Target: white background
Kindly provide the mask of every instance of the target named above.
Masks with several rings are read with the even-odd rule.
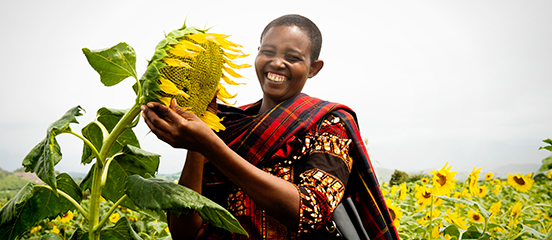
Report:
[[[0,13],[1,36],[0,41],[1,65],[0,168],[11,171],[21,166],[21,162],[30,149],[44,138],[47,127],[73,106],[80,105],[88,112],[72,128],[77,132],[93,118],[98,107],[129,109],[134,100],[131,77],[115,87],[104,87],[82,53],[82,48],[97,49],[110,47],[120,42],[126,42],[136,50],[139,76],[143,73],[156,45],[168,32],[181,27],[186,17],[188,26],[213,27],[210,32],[231,34],[230,40],[242,44],[245,52],[252,54],[244,62],[253,63],[261,31],[269,21],[284,14],[297,13],[311,18],[322,31],[324,40],[321,57],[326,63],[319,75],[307,82],[304,92],[310,95],[348,105],[357,112],[363,137],[368,141],[369,154],[375,166],[412,172],[439,169],[447,162],[453,165],[453,171],[468,173],[474,166],[486,172],[508,167],[515,173],[535,171],[549,152],[538,148],[545,145],[541,140],[552,137],[552,30],[550,30],[552,1],[284,1],[23,1],[1,2]],[[179,172],[183,165],[185,150],[176,150],[160,142],[141,121],[135,130],[143,149],[163,155],[159,172],[167,174]],[[81,141],[72,135],[58,136],[65,158],[55,168],[62,172],[87,172],[89,166],[80,165]],[[230,87],[229,92],[238,92],[238,105],[259,100],[261,93],[253,68],[239,71],[249,79],[246,86]]]

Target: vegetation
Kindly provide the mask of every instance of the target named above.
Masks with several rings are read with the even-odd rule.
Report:
[[[150,101],[166,102],[166,98],[186,99],[186,104],[194,104],[194,99],[187,99],[198,90],[187,85],[201,86],[203,81],[207,81],[214,94],[222,94],[221,98],[233,97],[217,87],[221,80],[233,82],[222,74],[223,70],[235,77],[239,76],[232,69],[246,66],[233,64],[230,59],[246,55],[237,50],[238,45],[225,40],[227,35],[211,34],[201,29],[184,27],[171,32],[159,43],[143,77],[139,79],[135,69],[136,55],[133,49],[125,43],[120,43],[110,48],[98,50],[83,49],[84,54],[92,67],[99,73],[101,82],[106,86],[113,86],[130,77],[137,81],[133,87],[136,94],[135,103],[127,110],[104,108],[99,109],[94,120],[82,128],[80,133],[73,131],[71,124],[78,124],[77,117],[82,115],[83,110],[79,105],[70,109],[47,129],[45,138],[32,149],[23,160],[22,164],[27,172],[35,173],[41,182],[27,182],[9,201],[5,202],[0,210],[0,239],[16,239],[36,233],[41,229],[47,229],[47,239],[135,239],[164,237],[161,231],[143,233],[142,228],[133,221],[137,216],[123,214],[121,209],[130,209],[141,216],[146,215],[156,223],[166,221],[166,211],[176,214],[184,214],[193,209],[205,220],[214,226],[233,232],[248,235],[239,223],[227,210],[196,192],[175,183],[154,177],[159,166],[160,156],[142,149],[132,129],[139,121],[140,106]],[[84,142],[81,164],[90,164],[91,169],[79,184],[67,173],[56,174],[55,167],[62,159],[61,147],[55,138],[62,134],[70,134]],[[191,77],[184,80],[180,77],[197,75],[202,65],[189,66],[193,63],[211,66],[202,73],[219,79]],[[170,75],[171,70],[179,72],[178,84],[164,78]],[[76,217],[76,222],[70,222],[68,216]],[[216,120],[207,116],[214,125]],[[217,60],[215,67],[209,62]],[[231,51],[227,55],[223,48]],[[61,236],[60,229],[64,230]]]

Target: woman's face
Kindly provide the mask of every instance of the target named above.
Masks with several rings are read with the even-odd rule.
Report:
[[[316,75],[319,69],[314,71],[311,65],[311,61],[310,56],[311,52],[310,45],[310,40],[307,34],[299,28],[295,26],[277,26],[268,30],[262,39],[261,45],[255,61],[256,72],[263,92],[263,101],[268,101],[274,104],[277,104],[294,96],[302,91],[307,79]]]

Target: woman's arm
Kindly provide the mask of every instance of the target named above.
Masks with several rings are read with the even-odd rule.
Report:
[[[167,217],[170,232],[174,239],[195,239],[202,225],[202,218],[194,211],[193,211],[186,215],[177,215],[169,213]],[[192,151],[188,151],[185,163],[178,184],[189,188],[201,194],[202,188],[202,175],[203,171],[204,157],[197,152]]]
[[[260,207],[292,231],[298,230],[300,197],[296,186],[291,183],[267,173],[251,164],[232,150],[206,125],[193,113],[183,111],[174,104],[169,108],[159,103],[152,102],[142,107],[144,119],[154,134],[160,139],[177,148],[183,148],[200,153],[208,159],[224,174],[238,186]]]

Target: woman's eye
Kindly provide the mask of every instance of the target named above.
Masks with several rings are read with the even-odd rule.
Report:
[[[265,55],[274,55],[274,52],[269,50],[261,50],[261,53]]]

